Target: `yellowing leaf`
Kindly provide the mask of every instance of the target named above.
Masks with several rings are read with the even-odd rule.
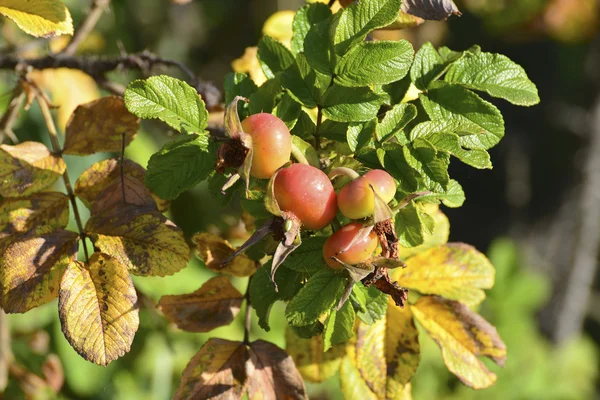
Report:
[[[57,230],[53,232],[37,236],[34,231],[29,235],[22,236],[7,246],[5,250],[0,256],[0,276],[1,300],[2,308],[8,313],[23,313],[47,303],[55,298],[58,294],[60,280],[68,264],[74,260],[77,254],[78,245],[77,241],[78,237],[76,233],[64,230]]]
[[[212,338],[208,340],[201,349],[190,361],[184,371],[180,385],[174,396],[174,400],[210,399],[215,400],[238,399],[242,398],[246,383],[246,371],[245,367],[248,356],[244,343]]]
[[[262,85],[267,79],[267,78],[263,71],[257,56],[257,46],[253,47],[247,47],[243,55],[239,58],[234,60],[231,64],[233,71],[240,73],[247,73],[257,86]]]
[[[414,316],[441,348],[444,361],[449,370],[453,373],[466,385],[476,389],[483,389],[492,385],[496,380],[496,375],[488,370],[477,356],[487,356],[502,367],[506,358],[506,348],[494,327],[476,313],[463,304],[436,296],[426,296],[419,299],[415,305],[411,307]]]
[[[262,340],[258,340],[251,343],[249,347],[249,361],[247,365],[248,385],[248,395],[249,399],[254,399],[275,400],[279,399],[300,400],[308,399],[304,382],[291,357],[278,347],[271,343]]]
[[[87,264],[77,261],[70,263],[60,284],[59,303],[59,316],[63,332],[67,340],[79,355],[87,360],[105,366],[128,352],[139,324],[137,297],[135,288],[126,267],[110,256],[100,253],[94,253]]]
[[[107,210],[91,216],[86,225],[86,229],[97,248],[116,259],[128,268],[131,273],[144,276],[161,276],[172,275],[185,267],[190,256],[190,252],[181,229],[157,211],[152,211],[133,205],[128,205]]]
[[[7,197],[23,197],[43,190],[50,186],[61,177],[67,166],[61,158],[52,154],[44,144],[37,142],[24,142],[15,146],[5,145],[0,145],[0,195]]]
[[[76,182],[74,189],[75,193],[83,202],[88,208],[92,208],[93,203],[100,197],[100,195],[110,187],[114,189],[114,185],[120,185],[120,175],[121,167],[118,159],[106,159],[93,164],[92,166],[82,173]],[[130,204],[141,204],[139,200],[140,196],[143,197],[141,188],[132,181],[137,180],[143,185],[146,170],[138,164],[125,158],[123,165],[123,174],[129,178],[125,184],[126,188],[133,185],[129,194],[126,190],[126,198]],[[152,193],[152,196],[160,212],[165,211],[169,205],[169,201],[161,199]]]
[[[295,15],[295,11],[287,10],[278,11],[271,15],[265,22],[262,29],[263,35],[272,37],[285,45],[286,47],[291,48],[291,41],[293,34],[292,27],[292,23]]]
[[[140,119],[129,112],[125,106],[123,98],[115,96],[107,96],[78,106],[75,110],[67,123],[65,143],[63,150],[64,154],[79,155],[87,155],[99,152],[119,152],[132,141],[140,126]]]
[[[203,261],[208,268],[214,271],[238,277],[246,277],[254,274],[258,267],[257,263],[244,254],[238,255],[221,269],[222,263],[235,253],[235,249],[231,244],[217,235],[209,233],[201,233],[195,235],[192,239],[195,245],[198,255]]]
[[[286,350],[293,359],[300,373],[305,380],[312,382],[321,382],[331,377],[339,370],[342,359],[345,354],[345,345],[334,345],[328,352],[323,352],[323,339],[322,335],[313,336],[311,339],[300,339],[289,326],[286,330]]]
[[[387,365],[387,376],[386,395],[388,399],[406,398],[406,390],[410,396],[410,389],[406,388],[416,371],[420,360],[420,347],[418,337],[418,332],[416,328],[411,310],[408,306],[401,308],[395,305],[391,298],[388,301],[386,317],[385,348],[385,354]]]
[[[342,361],[340,372],[341,390],[345,399],[376,400],[382,399],[376,395],[369,387],[362,377],[360,372],[351,358],[347,357]]]
[[[163,296],[160,300],[158,305],[167,318],[181,329],[191,332],[207,332],[217,327],[230,324],[238,313],[244,296],[231,284],[228,277],[219,276],[210,279],[199,289],[192,294]]]
[[[484,289],[490,289],[494,283],[495,270],[487,258],[470,245],[459,243],[451,243],[430,249],[410,258],[406,261],[407,267],[403,269],[394,271],[393,278],[402,286],[413,289],[425,294],[436,294],[452,300],[459,300],[466,304],[471,305],[480,303],[485,297]]]
[[[416,254],[418,254],[432,247],[447,243],[450,230],[450,224],[446,215],[439,209],[439,205],[433,204],[424,204],[422,210],[432,217],[435,225],[432,233],[425,232],[423,233],[424,241],[422,245],[410,248],[405,248],[399,245],[399,257],[402,259],[406,259]]]
[[[49,37],[66,34],[73,35],[73,21],[68,9],[60,0],[0,0],[0,13],[14,21],[22,30],[31,35],[38,37]]]
[[[91,210],[92,214],[100,213],[104,210],[123,205],[134,205],[151,209],[157,210],[155,200],[150,192],[141,181],[128,175],[124,175],[122,179],[118,177],[112,184],[102,191],[94,202]]]
[[[54,228],[62,228],[66,227],[69,217],[69,207],[68,198],[65,194],[57,192],[42,192],[30,196],[26,198],[6,198],[0,202],[0,230],[7,234],[16,233],[24,233],[40,225],[48,225]]]

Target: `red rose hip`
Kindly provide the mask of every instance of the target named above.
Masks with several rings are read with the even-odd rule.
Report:
[[[260,113],[249,116],[241,123],[243,131],[252,137],[252,144],[253,154],[252,165],[250,173],[253,177],[261,179],[268,179],[281,167],[290,160],[291,150],[291,136],[289,130],[283,121],[271,114],[267,113]]]
[[[382,170],[371,170],[364,175],[354,180],[343,187],[338,196],[338,206],[343,215],[351,219],[362,219],[373,215],[375,204],[375,198],[373,190],[387,203],[392,200],[396,192],[396,185],[390,174]]]
[[[365,261],[372,257],[372,253],[376,250],[378,243],[378,238],[372,230],[369,235],[349,246],[355,238],[362,226],[360,223],[350,223],[340,229],[327,239],[323,248],[323,255],[328,266],[334,269],[340,269],[344,266],[330,257],[334,256],[342,262],[349,265],[355,265]]]

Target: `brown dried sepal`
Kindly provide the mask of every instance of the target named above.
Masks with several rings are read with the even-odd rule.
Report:
[[[376,223],[374,227],[374,230],[378,237],[380,244],[382,248],[382,257],[387,258],[397,259],[399,256],[398,243],[398,239],[394,223],[392,219],[389,219],[384,221]]]
[[[217,173],[224,173],[227,168],[233,168],[237,170],[243,165],[249,151],[249,149],[244,145],[240,139],[232,139],[220,145],[217,155],[217,161],[215,169]]]
[[[388,267],[375,266],[375,271],[362,280],[362,281],[365,286],[369,286],[374,285],[378,290],[391,296],[397,306],[404,307],[405,304],[408,298],[408,289],[401,287],[398,283],[391,280],[388,274]]]

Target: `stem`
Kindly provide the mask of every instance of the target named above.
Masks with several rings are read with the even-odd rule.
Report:
[[[246,302],[245,314],[244,333],[244,341],[243,339],[244,344],[249,345],[250,343],[249,337],[251,328],[251,324],[252,308],[250,298],[250,286],[252,278],[253,277],[249,277],[247,289],[244,297]]]
[[[120,165],[120,177],[122,189],[122,200],[125,205],[126,203],[126,195],[125,191],[124,174],[124,163],[125,141],[125,132],[123,132],[122,135],[122,143],[120,159],[119,161]]]
[[[9,321],[7,316],[1,308],[0,310],[0,393],[3,393],[8,383],[9,367],[12,362],[11,342]]]
[[[56,128],[48,105],[39,90],[36,98],[42,112],[47,127],[54,152],[58,154],[62,157],[62,150],[59,142]],[[89,256],[86,244],[86,239],[87,237],[84,231],[74,192],[69,179],[68,171],[66,168],[63,174],[63,180],[72,206],[80,237],[83,243],[83,247],[87,263],[89,261]]]
[[[319,105],[317,108],[318,112],[317,115],[317,119],[315,131],[315,147],[317,151],[319,151],[321,147],[320,127],[322,123],[323,115],[322,111],[322,107]]]
[[[298,162],[303,164],[310,165],[309,161],[307,159],[300,149],[292,142],[291,151],[291,153]]]
[[[62,52],[62,54],[72,56],[76,51],[79,46],[86,38],[96,25],[105,9],[109,6],[111,0],[93,0],[90,11],[76,31],[72,39],[65,49]]]
[[[9,137],[13,143],[19,143],[18,139],[14,133],[12,129],[17,119],[22,105],[25,99],[25,94],[21,85],[19,84],[14,90],[13,97],[10,102],[4,114],[0,120],[0,142],[3,142],[4,136],[5,135]]]
[[[337,167],[330,171],[328,175],[329,179],[333,179],[339,176],[345,176],[350,177],[353,181],[361,176],[354,170],[350,168],[346,167]]]

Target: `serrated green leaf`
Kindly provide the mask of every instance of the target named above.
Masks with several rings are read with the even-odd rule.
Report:
[[[286,309],[285,314],[289,324],[293,326],[303,326],[310,325],[318,321],[323,315],[327,315],[340,298],[346,285],[347,278],[341,274],[337,274],[328,268],[322,270],[311,276],[304,286],[289,303]]]
[[[277,106],[275,113],[275,115],[283,121],[291,131],[294,127],[302,110],[302,105],[291,97],[287,92],[282,97],[280,102]]]
[[[271,113],[275,105],[277,98],[282,91],[281,82],[281,78],[279,75],[274,78],[270,79],[265,82],[253,93],[249,97],[250,102],[248,105],[248,109],[251,115],[262,112]]]
[[[383,97],[375,93],[367,87],[355,88],[349,88],[333,84],[327,91],[324,96],[324,107],[323,112],[326,117],[335,121],[342,122],[359,122],[368,121],[376,117],[379,109],[385,100]]]
[[[252,80],[247,74],[239,73],[230,73],[226,75],[224,82],[225,98],[225,103],[227,104],[231,103],[236,96],[240,96],[248,98],[258,89],[256,85]],[[240,102],[241,105],[246,103]]]
[[[457,134],[446,132],[439,132],[427,137],[427,140],[436,147],[436,149],[447,152],[447,153],[456,157],[468,165],[481,169],[491,169],[492,165],[489,154],[486,150],[480,149],[468,150],[461,147],[460,143],[460,139]]]
[[[329,7],[325,4],[316,2],[316,3],[309,4],[299,9],[294,18],[292,26],[293,28],[293,35],[291,43],[292,51],[296,54],[304,51],[304,44],[305,38],[312,26],[328,18],[332,15]]]
[[[363,124],[350,124],[348,128],[347,133],[346,139],[351,151],[356,151],[356,149],[367,147],[374,147],[375,144],[374,135],[376,129],[377,119],[375,118]]]
[[[484,91],[494,97],[502,98],[516,105],[527,106],[538,104],[540,100],[536,86],[528,77],[524,69],[504,55],[489,53],[480,53],[462,58],[454,63],[447,72],[444,79],[447,82],[460,84],[472,89]]]
[[[465,200],[465,194],[460,184],[456,181],[451,179],[448,184],[447,189],[439,191],[426,195],[420,197],[421,200],[428,201],[429,199],[442,201],[442,203],[448,207],[453,208],[457,208],[462,206]]]
[[[294,63],[294,55],[282,44],[276,40],[268,36],[264,36],[258,43],[257,56],[261,64],[263,70],[268,79],[274,78],[275,74],[283,71]]]
[[[328,351],[333,345],[342,343],[346,341],[354,335],[354,323],[356,315],[354,309],[348,300],[339,310],[332,311],[325,324],[323,334],[323,343],[324,347],[323,351]]]
[[[303,139],[307,139],[314,135],[316,131],[316,125],[309,115],[303,110],[301,110],[295,125],[291,131],[292,134],[299,137]]]
[[[417,246],[422,244],[424,240],[424,229],[420,214],[416,206],[412,203],[407,206],[399,210],[395,218],[396,231],[400,245],[408,248]]]
[[[331,24],[330,37],[334,45],[334,50],[337,55],[341,56],[347,52],[349,48],[358,43],[362,42],[369,32],[375,29],[383,27],[388,25],[395,21],[399,13],[401,5],[401,0],[370,0],[353,2],[350,6],[336,13]]]
[[[319,131],[322,137],[340,142],[345,142],[347,138],[347,132],[350,125],[346,122],[339,122],[331,120],[325,120],[321,125]]]
[[[304,52],[307,61],[311,68],[318,72],[327,76],[331,76],[333,72],[329,44],[329,32],[331,24],[331,17],[312,26],[309,30],[304,41]]]
[[[324,329],[324,325],[319,321],[312,324],[304,326],[297,326],[299,327],[289,325],[289,327],[299,338],[306,339],[310,339],[322,333]],[[322,347],[320,350],[322,353]]]
[[[193,187],[207,178],[213,172],[216,161],[216,143],[209,142],[208,135],[191,134],[167,144],[150,158],[145,178],[145,182],[149,189],[161,198],[170,200],[176,198],[183,192]]]
[[[353,287],[353,291],[350,299],[352,299],[355,295],[357,299],[364,298],[364,310],[356,310],[357,316],[365,323],[371,325],[385,316],[388,304],[388,296],[384,293],[380,291],[374,286],[366,287],[361,283],[356,283]]]
[[[164,75],[150,77],[145,80],[137,80],[130,83],[127,87],[124,95],[126,105],[129,111],[140,118],[151,119],[158,119],[180,132],[184,131],[199,133],[203,132],[207,126],[208,114],[204,102],[195,89],[183,81]]]
[[[459,126],[469,133],[460,137],[461,146],[471,149],[488,149],[496,145],[504,135],[504,120],[499,110],[492,104],[482,99],[475,93],[461,86],[447,84],[440,82],[429,89],[427,93],[420,96],[421,103],[432,121],[444,121],[455,126]]]
[[[405,40],[398,41],[389,41],[367,42],[361,43],[354,47],[343,56],[336,65],[335,72],[335,82],[343,86],[358,87],[362,86],[387,84],[401,79],[406,75],[410,68],[414,52],[411,44]]]
[[[307,65],[304,55],[301,53],[297,55],[297,63],[293,65],[284,72],[282,76],[282,85],[292,97],[303,105],[308,108],[315,108],[317,105],[317,101],[320,97],[315,89],[316,77],[316,73],[313,71],[307,71],[305,67]]]
[[[291,269],[295,271],[307,274],[312,275],[326,268],[327,268],[323,257],[323,247],[327,238],[317,236],[304,239],[300,247],[297,249],[287,257],[283,265],[287,268]]]
[[[398,143],[403,145],[408,143],[408,140],[406,136],[402,131],[407,124],[417,116],[417,108],[412,104],[396,104],[392,109],[387,112],[381,122],[377,124],[375,132],[377,140],[380,142],[386,141],[392,137],[396,138]]]
[[[414,61],[410,73],[411,79],[415,86],[421,90],[426,90],[431,82],[438,78],[442,74],[445,67],[445,62],[430,42],[427,42],[419,49],[415,55]]]

